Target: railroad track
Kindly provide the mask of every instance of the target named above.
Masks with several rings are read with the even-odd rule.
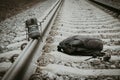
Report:
[[[120,6],[120,1],[118,0],[90,0],[91,3],[92,1],[94,5],[96,5],[100,6],[100,9],[102,9],[108,13],[114,16],[115,17],[120,18],[120,9],[119,4]]]
[[[44,22],[42,24],[42,34],[41,32],[42,39],[36,40],[38,39],[32,40],[32,38],[21,54],[7,72],[4,76],[2,80],[28,80],[30,77],[30,80],[110,80],[120,80],[120,28],[120,24],[119,20],[106,13],[95,6],[84,0],[59,0],[52,6],[50,11],[46,14],[40,22]],[[82,56],[71,56],[57,51],[57,46],[59,42],[68,37],[73,35],[77,35],[88,36],[102,39],[104,43],[104,47],[103,51],[109,53],[113,54],[112,55],[110,62],[105,62],[98,59],[92,59],[88,61],[84,61],[84,60],[89,58],[89,56],[84,57]]]
[[[99,4],[104,6],[110,9],[114,9],[113,10],[118,12],[119,14],[120,9],[119,5],[120,7],[120,1],[118,0],[90,0],[92,1]]]

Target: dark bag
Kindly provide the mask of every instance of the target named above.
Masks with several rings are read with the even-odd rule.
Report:
[[[60,51],[70,55],[74,55],[89,56],[93,56],[94,57],[106,55],[103,53],[101,53],[102,49],[103,49],[103,45],[102,40],[99,39],[86,37],[77,35],[75,36],[73,36],[66,39],[60,42],[58,46],[58,51]]]

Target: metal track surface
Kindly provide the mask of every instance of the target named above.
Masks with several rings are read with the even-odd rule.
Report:
[[[113,17],[105,12],[101,10],[97,7],[91,4],[86,0],[59,0],[51,9],[48,13],[47,15],[43,16],[43,20],[41,20],[43,28],[42,29],[42,40],[31,40],[29,43],[15,62],[5,75],[2,80],[28,80],[30,76],[30,80],[120,80],[120,24],[119,20]],[[99,59],[92,59],[88,61],[84,61],[84,60],[89,58],[89,56],[84,57],[82,56],[71,56],[57,51],[57,46],[59,42],[68,37],[75,35],[88,36],[102,39],[104,43],[104,47],[103,52],[109,53],[113,55],[112,56],[110,62],[106,62],[102,61]]]

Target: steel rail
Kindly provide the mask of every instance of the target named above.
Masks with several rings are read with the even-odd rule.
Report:
[[[37,65],[34,65],[39,57],[42,55],[42,48],[44,47],[46,40],[47,37],[51,29],[53,22],[54,24],[55,17],[56,17],[58,12],[60,9],[62,5],[64,0],[60,0],[60,4],[56,6],[59,6],[57,7],[56,7],[52,13],[50,15],[52,16],[49,16],[48,20],[47,18],[44,24],[45,27],[42,35],[42,42],[37,43],[39,44],[36,51],[35,52],[34,58],[32,60],[30,64],[30,66],[27,71],[23,80],[28,80],[29,76],[30,75],[35,73],[37,67],[35,66]],[[54,13],[55,10],[56,13]],[[31,69],[32,67],[32,71]],[[28,74],[29,74],[29,75],[28,76]]]
[[[42,34],[41,32],[43,41],[42,43],[41,39],[36,40],[38,39],[32,40],[34,39],[30,40],[30,41],[26,47],[19,56],[10,68],[6,73],[2,79],[3,80],[28,80],[29,78],[34,72],[36,68],[34,65],[34,62],[36,62],[37,58],[40,57],[41,53],[42,55],[42,49],[45,43],[45,41],[53,23],[55,18],[55,15],[57,15],[58,9],[59,11],[61,4],[62,6],[63,0],[58,0],[56,4],[53,7],[48,13],[45,17],[44,19],[45,21],[43,22],[45,22],[43,26],[44,28]]]
[[[119,6],[111,5],[114,3],[106,3],[105,1],[97,0],[89,0],[95,3],[106,7],[113,11],[114,11],[118,13],[120,13],[120,7]]]
[[[21,73],[23,73],[23,72],[25,68],[25,66],[29,58],[27,57],[30,57],[31,53],[35,46],[37,42],[37,40],[33,40],[35,41],[31,40],[32,42],[29,43],[29,45],[27,45],[27,47],[16,60],[12,66],[10,68],[5,75],[2,80],[18,80],[18,78],[22,76]],[[20,75],[20,76],[19,77],[19,75]]]

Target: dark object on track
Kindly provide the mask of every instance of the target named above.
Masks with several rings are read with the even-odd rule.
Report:
[[[104,61],[109,62],[110,58],[111,58],[111,54],[108,53],[106,54],[105,55],[103,58]]]
[[[58,51],[60,51],[70,55],[74,55],[89,56],[93,56],[93,58],[96,58],[98,56],[103,56],[106,54],[101,52],[103,48],[103,45],[102,40],[94,38],[90,38],[77,35],[75,36],[73,36],[66,39],[59,43],[58,47]]]
[[[31,18],[27,20],[26,20],[25,24],[27,29],[28,36],[28,40],[30,38],[34,39],[38,39],[40,36],[39,27],[37,21],[37,19],[35,18]]]
[[[36,73],[36,74],[31,75],[30,80],[45,80],[43,79],[42,78],[42,77],[40,73]]]
[[[3,53],[3,49],[0,45],[0,53]]]
[[[12,61],[10,62],[13,63],[19,55],[20,54],[15,54],[8,60]]]
[[[21,48],[22,51],[25,47],[26,47],[27,43],[23,43],[20,48]]]

